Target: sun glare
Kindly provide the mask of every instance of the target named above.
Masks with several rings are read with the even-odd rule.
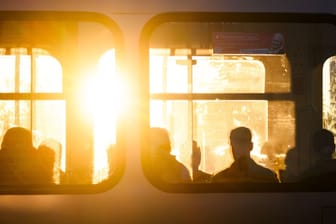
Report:
[[[94,164],[93,183],[98,183],[107,178],[109,174],[109,160],[108,156],[109,154],[108,150],[113,150],[113,146],[116,142],[116,120],[120,106],[120,102],[122,102],[121,95],[121,86],[118,82],[116,73],[115,58],[115,54],[114,50],[109,50],[100,58],[97,69],[93,76],[86,80],[85,87],[85,95],[84,97],[87,105],[85,107],[93,120],[94,144]]]

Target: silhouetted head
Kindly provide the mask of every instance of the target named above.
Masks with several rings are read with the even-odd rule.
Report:
[[[323,157],[330,157],[331,159],[332,154],[335,150],[334,136],[332,132],[326,129],[321,129],[314,133],[313,138],[313,147],[315,151],[319,155]]]
[[[155,150],[162,150],[166,151],[170,153],[171,149],[171,145],[168,132],[167,130],[163,128],[159,128],[155,127],[150,129],[150,140],[151,148],[153,148]]]
[[[298,164],[298,150],[294,148],[292,148],[287,151],[286,156],[284,160],[286,167],[286,169],[293,169],[297,170],[299,169]]]
[[[230,134],[230,142],[234,159],[236,160],[243,156],[248,157],[250,156],[250,151],[252,150],[253,146],[252,139],[252,135],[250,129],[246,127],[240,127],[233,129]]]
[[[25,149],[29,150],[33,149],[32,139],[32,135],[30,131],[27,129],[20,127],[13,127],[9,129],[8,129],[5,134],[1,145],[1,149],[17,150],[21,150]]]

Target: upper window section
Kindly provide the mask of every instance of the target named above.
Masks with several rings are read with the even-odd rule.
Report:
[[[55,92],[62,93],[62,68],[60,63],[54,58],[49,55],[47,51],[40,49],[32,48],[34,49],[20,48],[8,48],[0,51],[3,53],[0,57],[0,92],[20,92],[24,93],[33,92]]]
[[[164,52],[164,50],[152,50],[151,71],[151,93],[158,93],[162,92],[173,93],[236,93],[240,92],[257,93],[265,92],[265,67],[261,61],[257,60],[231,59],[226,59],[222,56],[193,56],[189,61],[187,56],[173,56],[163,55],[159,56],[160,52]],[[287,80],[287,87],[289,87],[289,80]],[[191,72],[192,68],[192,77],[190,76]],[[188,62],[191,65],[188,67]]]
[[[292,89],[290,73],[291,69],[286,52],[286,40],[284,32],[279,28],[279,32],[271,31],[266,29],[262,30],[261,25],[257,24],[250,25],[256,29],[247,28],[237,32],[233,24],[217,23],[204,23],[199,27],[194,23],[164,23],[155,31],[151,37],[151,42],[153,47],[150,51],[152,56],[151,65],[151,93],[157,93],[161,92],[172,93],[261,93],[289,93]],[[265,72],[272,75],[264,76]]]

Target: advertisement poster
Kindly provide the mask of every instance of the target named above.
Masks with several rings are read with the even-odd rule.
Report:
[[[212,36],[213,44],[214,54],[285,54],[285,40],[283,34],[279,33],[254,33],[232,32],[214,32]]]

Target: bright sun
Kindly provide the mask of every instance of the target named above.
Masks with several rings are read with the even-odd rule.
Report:
[[[86,80],[85,87],[85,94],[86,108],[89,112],[93,120],[94,130],[94,175],[93,182],[98,183],[108,177],[109,170],[108,151],[107,151],[112,145],[116,143],[116,118],[122,102],[125,100],[122,86],[117,79],[115,61],[115,54],[114,50],[109,50],[100,58],[97,71],[90,79]]]

